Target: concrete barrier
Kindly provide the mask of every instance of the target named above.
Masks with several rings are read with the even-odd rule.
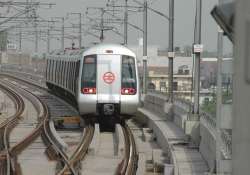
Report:
[[[149,93],[144,100],[144,107],[139,109],[139,113],[138,118],[142,119],[144,123],[146,122],[149,128],[153,130],[153,132],[156,137],[157,142],[163,150],[168,155],[170,162],[167,162],[173,165],[174,173],[175,175],[188,174],[201,174],[209,171],[208,165],[199,151],[196,149],[189,147],[189,141],[187,136],[184,132],[187,124],[186,122],[188,118],[188,112],[187,112],[190,107],[187,103],[183,102],[179,102],[173,105],[167,102],[166,97],[160,94],[155,94]],[[175,117],[168,117],[172,115]]]

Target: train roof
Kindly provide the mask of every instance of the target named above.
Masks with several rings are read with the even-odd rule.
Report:
[[[83,56],[87,55],[98,54],[110,54],[112,51],[112,54],[122,55],[126,55],[136,57],[135,52],[134,54],[131,50],[124,46],[117,44],[99,44],[97,45],[92,47],[86,50],[83,54]]]

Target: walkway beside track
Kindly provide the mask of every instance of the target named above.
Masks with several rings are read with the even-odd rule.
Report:
[[[169,153],[171,158],[170,163],[173,164],[174,172],[175,175],[199,175],[203,174],[209,170],[206,162],[203,158],[201,154],[199,153],[198,149],[191,147],[188,143],[188,139],[184,133],[182,129],[175,125],[175,123],[166,119],[166,117],[161,117],[157,114],[150,111],[145,108],[139,108],[139,115],[144,118],[142,119],[147,121],[148,126],[152,129],[156,137],[158,143],[164,151]],[[166,164],[165,168],[172,167]]]

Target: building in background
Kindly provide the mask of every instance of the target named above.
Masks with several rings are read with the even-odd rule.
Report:
[[[168,62],[167,51],[163,49],[160,49],[156,46],[148,46],[148,90],[164,93],[168,93]],[[193,62],[193,58],[190,56],[183,56],[189,54],[189,49],[186,49],[188,53],[184,53],[179,47],[178,49],[178,53],[174,59],[174,82],[173,87],[175,95],[176,96],[190,100],[192,99]],[[215,96],[216,90],[216,86],[217,62],[217,58],[202,58],[201,63],[201,89],[200,102],[203,103],[203,100],[211,100]],[[232,77],[230,73],[232,68],[232,58],[224,58],[223,63],[223,70],[226,70],[223,74],[223,83],[225,91],[229,92],[231,88],[232,81]],[[142,47],[134,46],[130,46],[129,48],[136,53],[138,59],[138,63],[140,79],[142,80],[143,71],[142,62]]]

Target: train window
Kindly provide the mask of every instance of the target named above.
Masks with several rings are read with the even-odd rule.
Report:
[[[54,62],[54,81],[56,84],[56,70],[57,72],[56,68],[57,68],[56,60],[52,61]]]
[[[73,62],[71,62],[70,65],[70,89],[72,92],[72,86],[73,78],[72,80],[73,76]]]
[[[56,71],[58,70],[56,70],[57,68],[56,60],[52,61],[54,62],[54,82],[56,85],[56,80],[57,78],[56,79],[57,73]]]
[[[60,74],[60,84],[62,87],[63,83],[63,60],[61,60]]]
[[[64,64],[64,61],[62,59],[61,64],[61,80],[60,78],[61,83],[60,81],[62,88],[63,86],[63,79],[64,75],[63,77],[64,73],[63,75],[64,71],[64,66],[63,68]]]
[[[77,69],[76,64],[77,62],[75,60],[74,65],[74,76],[73,80],[74,78],[73,85],[73,92],[77,91],[76,90],[76,83],[75,85],[76,79],[76,71]]]
[[[72,80],[71,73],[72,68],[71,65],[71,60],[69,63],[69,67],[68,72],[69,70],[68,78],[68,82],[69,88],[71,91],[71,78]]]
[[[61,64],[60,73],[61,74],[60,81],[60,85],[63,86],[63,60],[61,60]]]
[[[52,71],[53,69],[52,74],[52,82],[55,82],[55,60],[52,60]]]
[[[63,76],[64,74],[62,82],[63,83],[63,87],[65,87],[65,81],[66,75],[65,77],[66,73],[66,64],[65,63],[67,62],[63,61]]]
[[[82,75],[82,81],[81,79],[82,85],[81,84],[82,89],[82,93],[87,94],[95,94],[96,92],[96,60],[96,55],[88,55],[90,56],[85,56],[84,59]]]
[[[51,60],[47,60],[49,61],[48,70],[49,68],[48,73],[48,80],[51,81],[51,69],[52,71],[51,64]]]
[[[59,61],[55,60],[55,83],[58,84],[58,62]]]
[[[57,69],[58,73],[57,71],[58,75],[58,82],[57,82],[59,86],[60,84],[60,80],[61,74],[60,76],[61,65],[61,61],[59,59],[58,64],[58,68]]]
[[[49,72],[48,74],[49,68],[49,60],[47,58],[46,63],[46,80],[48,80],[48,78]]]
[[[74,64],[73,60],[71,63],[71,91],[73,91],[73,77],[74,67],[73,63]]]
[[[75,63],[73,60],[72,65],[72,76],[71,77],[72,81],[71,82],[72,92],[74,92],[74,79],[75,81],[74,76],[75,68],[74,63]]]
[[[67,82],[68,78],[68,61],[66,61],[65,64],[65,87],[67,90],[68,86],[68,80]]]
[[[61,86],[62,74],[62,61],[60,61],[59,72],[59,83]]]
[[[76,76],[75,81],[76,79],[75,84],[75,92],[77,95],[77,90],[79,78],[79,71],[80,63],[79,59],[76,63]]]
[[[59,86],[60,82],[60,61],[61,60],[57,61],[57,83]]]
[[[121,88],[122,86],[121,93],[124,95],[132,95],[136,94],[136,86],[137,88],[136,76],[135,59],[133,57],[127,56],[122,56],[122,77]]]
[[[59,86],[60,82],[60,61],[61,63],[60,59],[58,62],[57,60],[57,83]]]
[[[48,70],[49,60],[46,60],[46,78],[48,81]]]
[[[71,62],[69,61],[68,74],[68,88],[70,91],[71,87],[70,85],[71,81]]]

